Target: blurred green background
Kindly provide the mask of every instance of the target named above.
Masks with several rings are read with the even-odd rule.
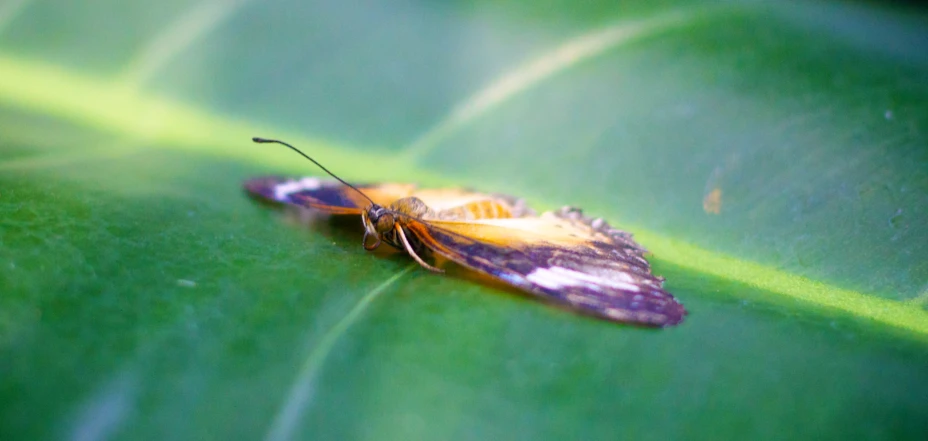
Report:
[[[0,15],[0,440],[207,439],[914,439],[928,439],[928,53],[928,14],[918,3],[707,1],[293,1],[173,0],[160,2],[5,0]],[[631,231],[651,251],[654,270],[691,312],[686,322],[669,330],[640,329],[588,319],[455,275],[444,277],[426,272],[400,254],[364,253],[359,225],[320,221],[307,226],[245,198],[239,185],[251,175],[320,173],[311,164],[282,148],[249,143],[252,135],[286,138],[352,182],[391,181],[463,186],[524,196],[539,209],[571,204]]]

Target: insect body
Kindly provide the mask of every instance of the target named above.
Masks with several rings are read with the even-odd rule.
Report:
[[[663,278],[652,275],[642,247],[633,241],[630,234],[610,227],[604,220],[587,218],[579,209],[568,207],[538,216],[520,200],[507,196],[452,189],[422,189],[406,184],[351,185],[336,177],[337,181],[326,181],[315,178],[262,177],[247,181],[244,188],[253,195],[273,201],[340,215],[360,215],[365,231],[362,242],[365,249],[373,250],[384,242],[406,252],[425,268],[438,272],[443,272],[425,260],[438,256],[503,281],[549,302],[565,306],[582,313],[613,321],[652,326],[668,326],[680,323],[686,314],[684,307],[662,288]],[[301,152],[284,143],[256,138],[255,142],[277,142]]]

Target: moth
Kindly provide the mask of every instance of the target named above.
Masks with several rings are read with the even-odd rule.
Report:
[[[444,272],[433,264],[439,257],[509,284],[545,301],[606,320],[645,326],[664,327],[679,324],[687,313],[682,304],[662,288],[664,279],[652,273],[643,248],[633,240],[631,234],[611,227],[603,220],[586,217],[579,208],[568,207],[538,215],[521,200],[510,196],[457,189],[421,189],[411,184],[386,183],[354,186],[339,178],[306,154],[282,141],[254,137],[256,143],[276,143],[288,147],[314,163],[335,179],[271,177],[254,178],[244,182],[245,191],[258,198],[338,215],[360,216],[364,228],[363,247],[372,251],[384,243],[407,253],[424,268],[437,272]]]

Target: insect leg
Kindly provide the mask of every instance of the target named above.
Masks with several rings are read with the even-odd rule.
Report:
[[[382,240],[378,236],[370,234],[369,232],[365,231],[362,241],[363,247],[368,251],[372,251],[380,246]],[[368,237],[374,236],[376,240],[373,244],[368,245]]]
[[[405,234],[401,226],[398,223],[395,227],[404,246],[407,251],[420,265],[429,270],[435,272],[440,273],[444,273],[444,270],[435,267],[426,263],[416,254],[405,235]]]
[[[381,240],[378,234],[376,234],[376,230],[372,233],[373,229],[366,210],[361,212],[362,219],[362,223],[365,229],[364,235],[362,239],[362,244],[366,251],[371,251],[379,247]],[[368,245],[368,236],[374,236],[376,240],[372,245]]]

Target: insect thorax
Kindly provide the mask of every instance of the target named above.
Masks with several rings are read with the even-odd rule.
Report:
[[[389,209],[394,212],[411,216],[415,218],[424,219],[429,219],[434,218],[435,212],[420,199],[416,197],[405,197],[397,200],[391,204],[390,203]]]

